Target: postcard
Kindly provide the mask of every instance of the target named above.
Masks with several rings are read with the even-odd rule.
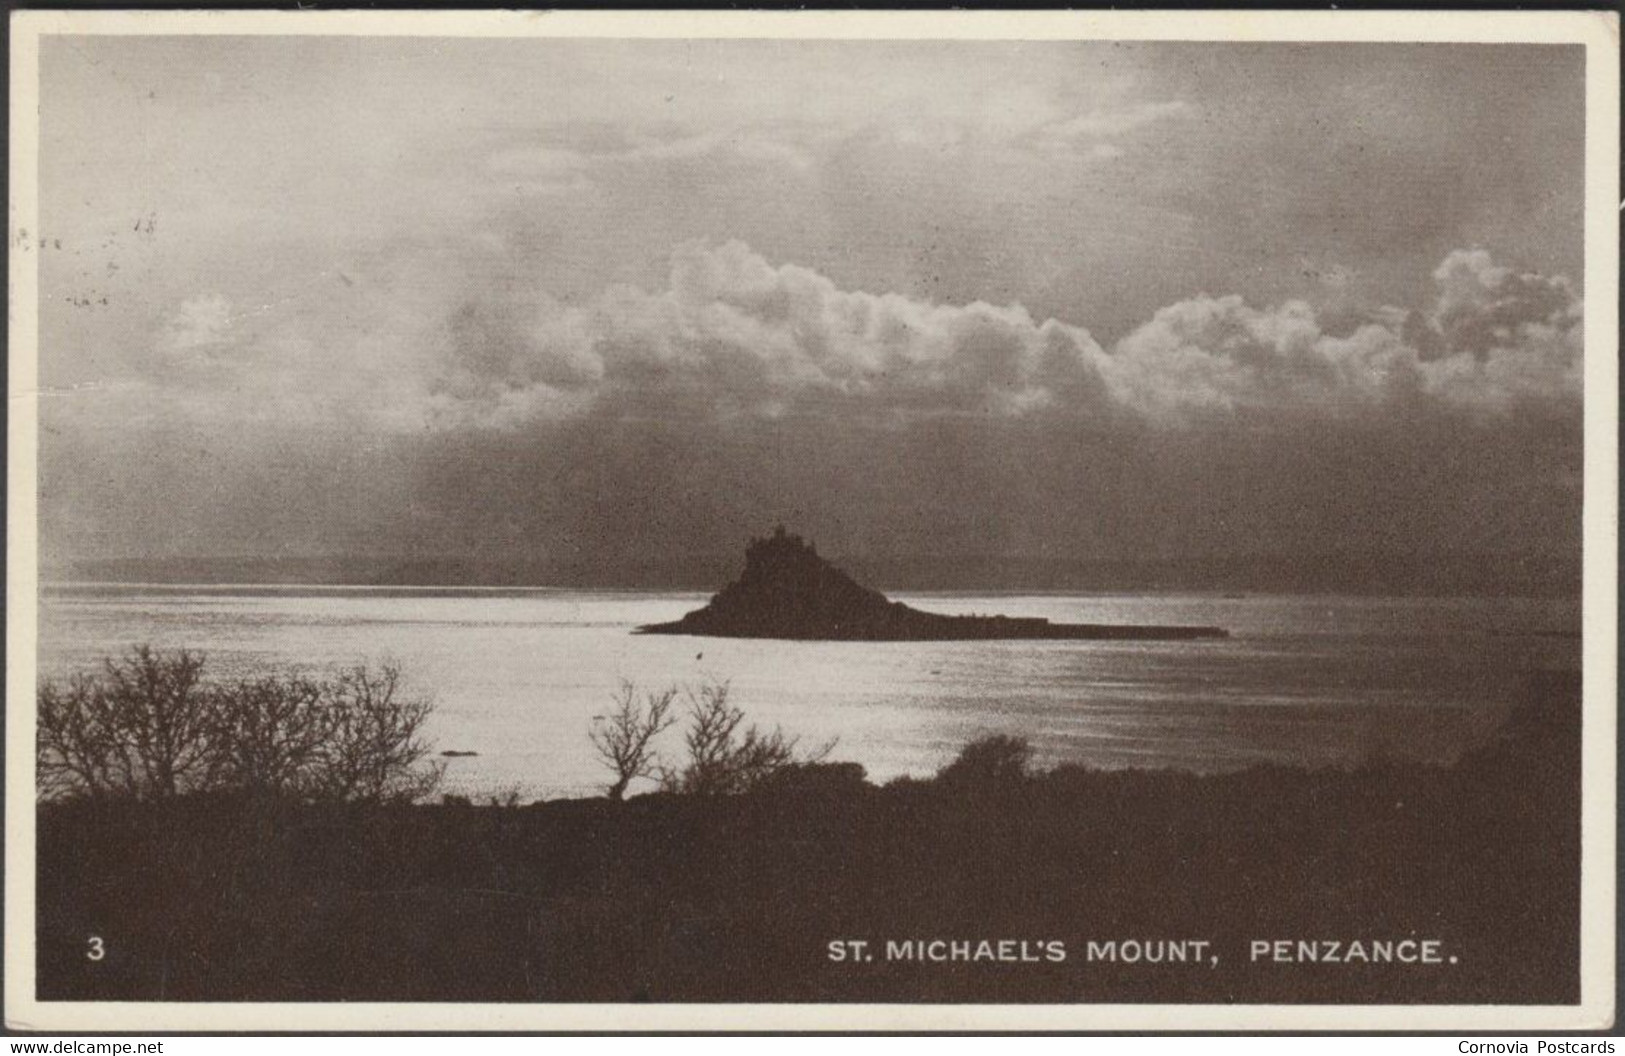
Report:
[[[23,12],[12,14],[5,1016],[13,1030],[1601,1030],[1614,1020],[1619,16],[1600,12]]]

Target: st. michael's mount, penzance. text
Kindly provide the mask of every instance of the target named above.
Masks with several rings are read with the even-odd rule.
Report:
[[[880,940],[836,939],[826,945],[828,961],[866,963],[877,960],[877,951],[884,960],[950,963],[1062,963],[1075,953],[1088,963],[1142,964],[1218,964],[1220,957],[1211,939],[1086,940],[1069,946],[1062,940],[970,939],[939,939]],[[1337,965],[1392,964],[1422,966],[1459,964],[1458,956],[1444,954],[1442,939],[1408,937],[1396,939],[1249,940],[1247,961],[1256,964],[1304,964]]]

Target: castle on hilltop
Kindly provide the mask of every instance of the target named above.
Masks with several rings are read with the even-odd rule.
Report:
[[[817,558],[816,542],[806,541],[798,534],[788,532],[782,523],[777,525],[770,536],[752,537],[746,545],[746,564],[802,556]]]

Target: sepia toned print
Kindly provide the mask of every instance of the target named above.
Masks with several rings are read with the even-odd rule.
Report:
[[[1266,16],[1274,31],[1231,40],[1222,17],[950,16],[143,16],[84,13],[23,20],[13,74],[38,101],[12,133],[37,170],[14,199],[7,926],[9,1022],[64,1025],[375,1028],[906,1027],[979,1026],[1597,1026],[1612,1019],[1614,333],[1617,41],[1592,17]]]

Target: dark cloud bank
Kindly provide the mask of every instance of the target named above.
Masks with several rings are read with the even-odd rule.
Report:
[[[53,541],[55,569],[89,576],[407,582],[706,584],[730,569],[742,539],[782,519],[885,586],[1095,586],[1572,592],[1578,581],[1581,451],[1581,303],[1568,281],[1504,268],[1480,250],[1450,253],[1412,307],[1320,312],[1302,301],[1257,307],[1238,297],[1194,297],[1166,307],[1106,347],[1079,325],[1033,318],[1022,306],[950,305],[843,289],[812,269],[772,263],[738,242],[680,246],[664,290],[612,287],[585,301],[488,294],[452,297],[422,339],[425,354],[394,363],[408,398],[373,407],[365,388],[304,414],[231,422],[232,407],[256,393],[253,355],[231,347],[218,305],[192,306],[172,350],[209,352],[210,370],[163,368],[170,413],[108,431],[47,413],[42,458],[43,538]]]

